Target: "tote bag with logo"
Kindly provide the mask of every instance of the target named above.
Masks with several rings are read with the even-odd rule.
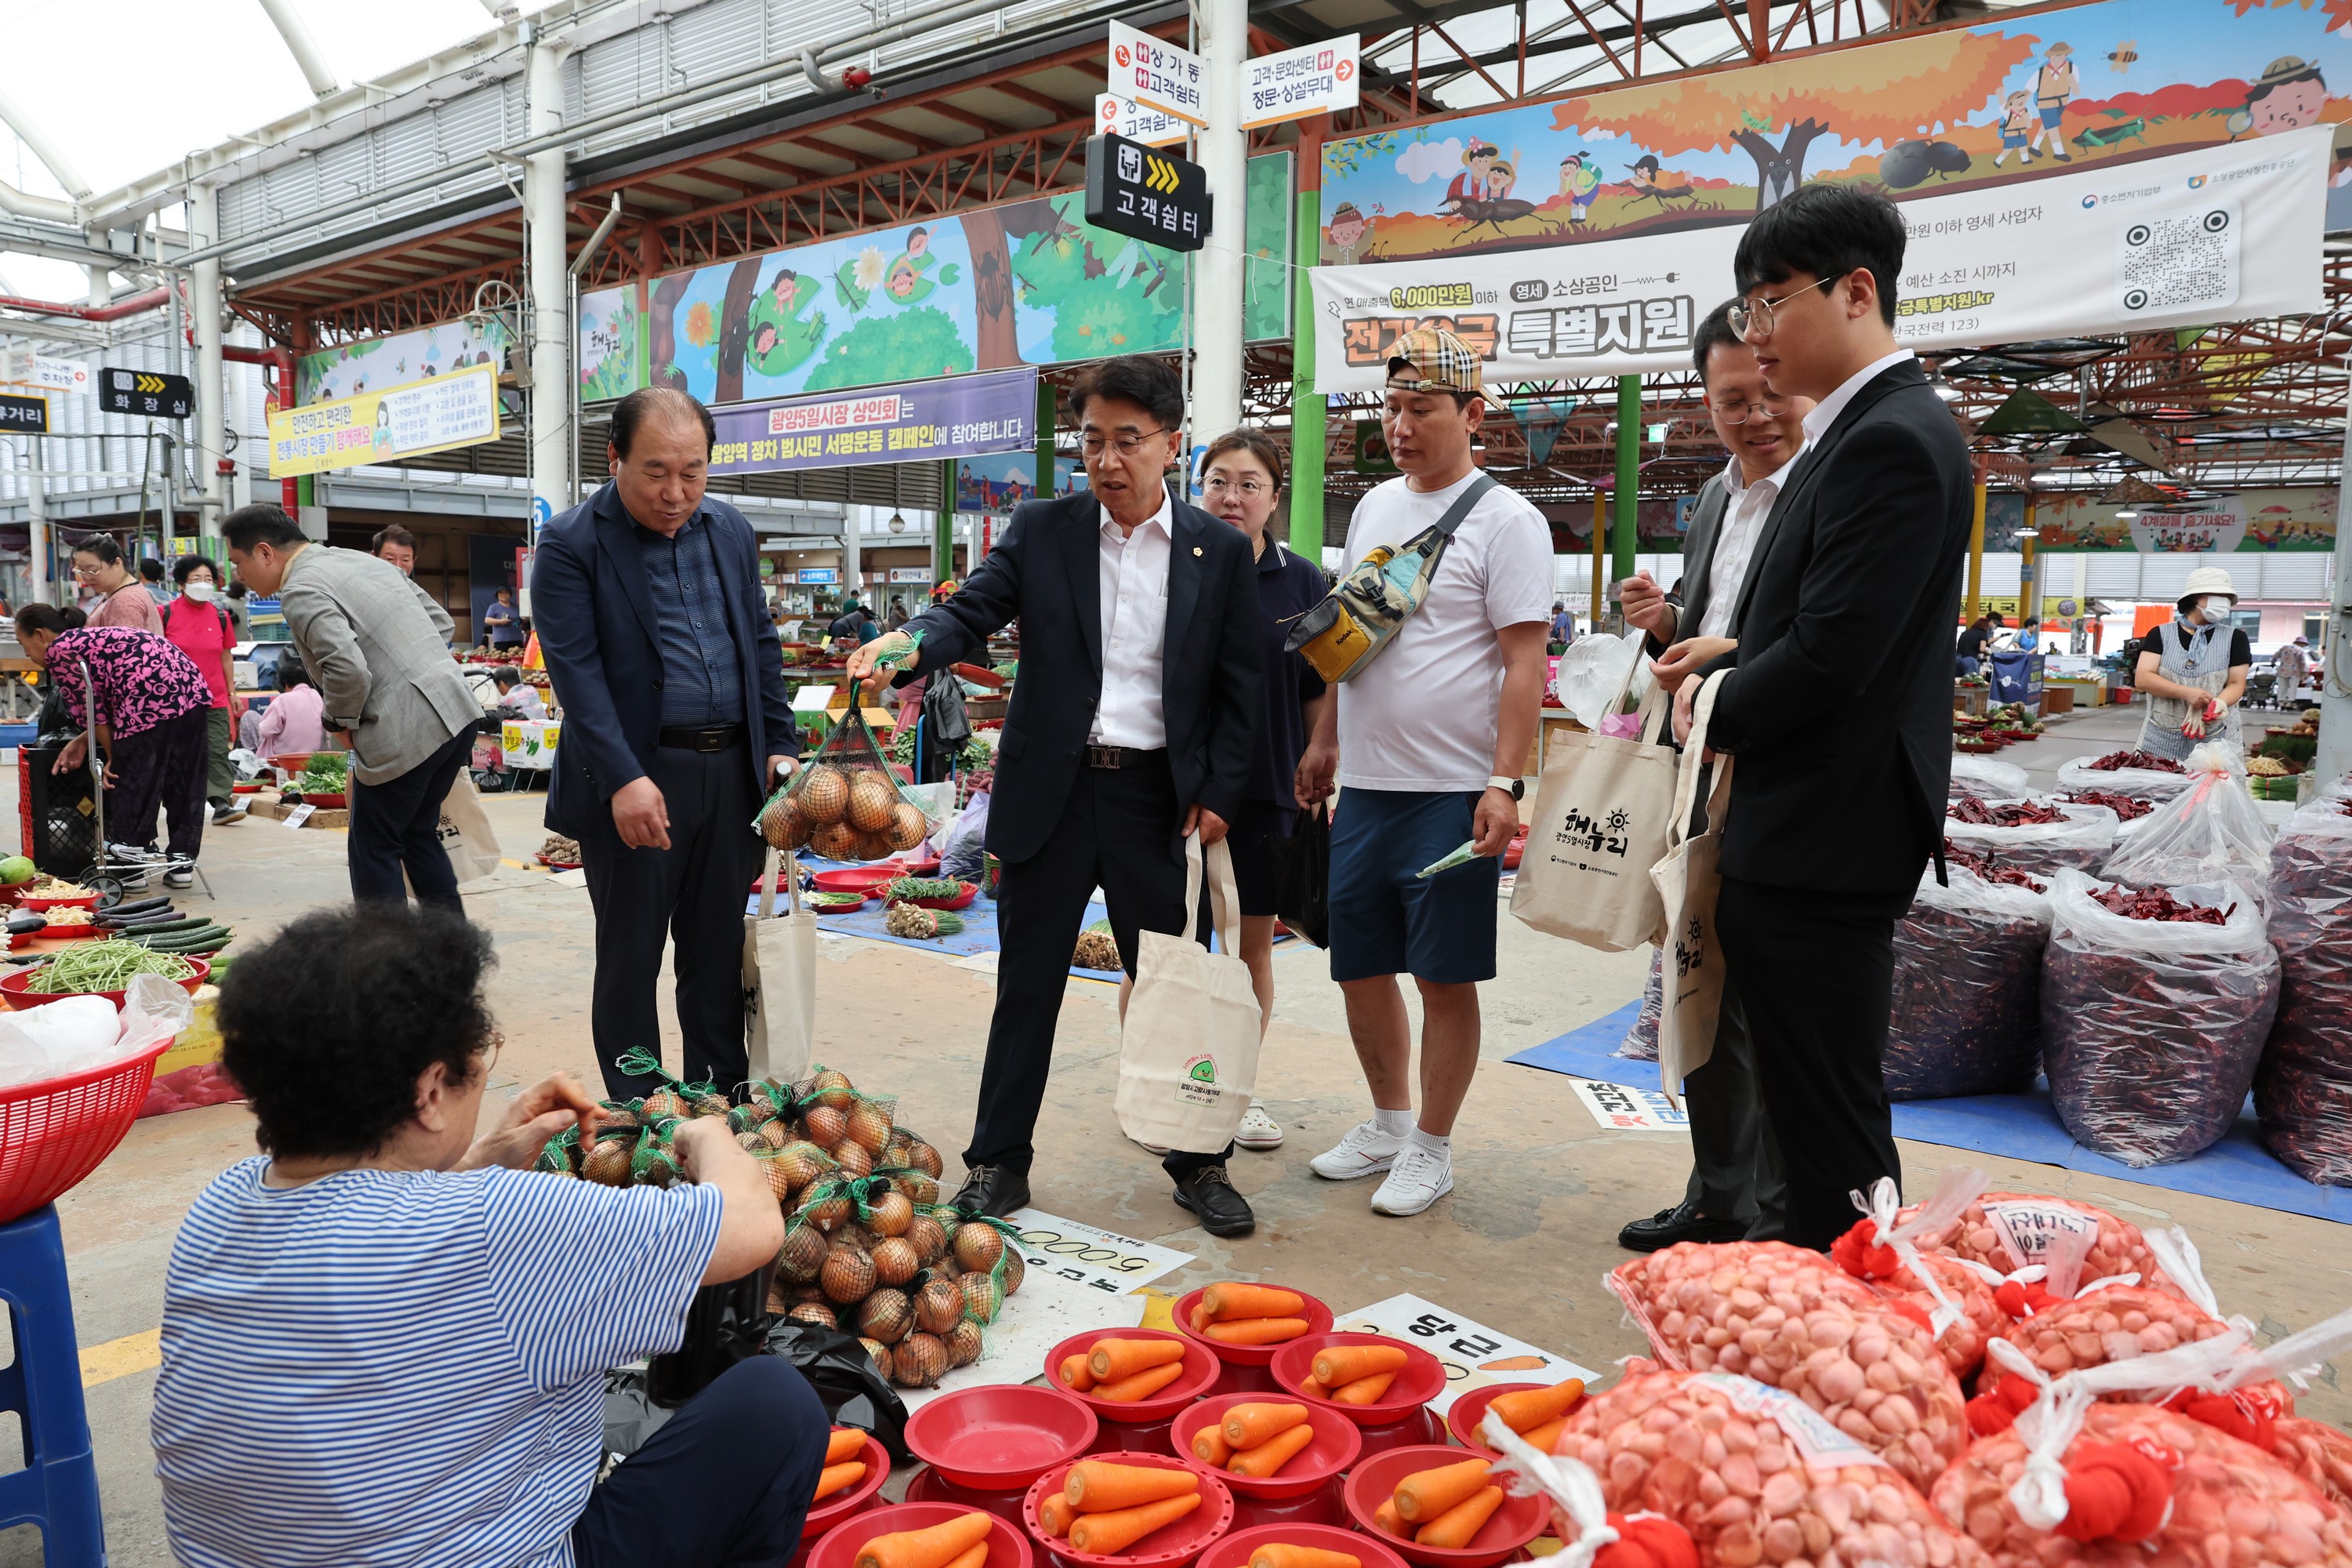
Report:
[[[1139,1142],[1189,1152],[1217,1153],[1226,1149],[1253,1098],[1260,1047],[1261,1017],[1248,965],[1237,956],[1240,939],[1238,900],[1228,844],[1222,840],[1204,853],[1197,832],[1186,840],[1188,924],[1199,905],[1205,859],[1219,951],[1212,953],[1193,935],[1139,931],[1135,983],[1125,1016],[1115,1111],[1124,1134]]]
[[[1639,730],[1633,737],[1575,731],[1552,737],[1511,900],[1511,913],[1537,930],[1604,951],[1623,951],[1659,940],[1663,913],[1657,890],[1647,872],[1668,849],[1677,756],[1664,731],[1672,706],[1668,695],[1654,684],[1638,710]],[[1609,711],[1616,713],[1643,661],[1635,658]]]
[[[1727,671],[1709,678],[1694,702],[1694,722],[1683,752],[1676,785],[1670,848],[1650,871],[1663,906],[1665,931],[1660,943],[1663,997],[1658,1037],[1662,1087],[1669,1098],[1679,1097],[1685,1076],[1710,1059],[1717,1029],[1725,977],[1725,963],[1716,928],[1721,846],[1735,759],[1725,755],[1705,763],[1706,738],[1714,701]],[[1694,831],[1702,776],[1713,773],[1702,831]]]
[[[749,1080],[790,1084],[806,1076],[813,1058],[815,976],[816,917],[798,901],[796,856],[787,858],[770,847],[761,879],[758,914],[745,917],[742,961]],[[778,882],[785,887],[786,910],[780,916],[775,909]]]

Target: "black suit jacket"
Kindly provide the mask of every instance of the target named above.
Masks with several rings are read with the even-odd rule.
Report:
[[[1737,757],[1721,862],[1725,876],[1791,889],[1853,894],[1879,908],[1905,908],[1929,858],[1939,853],[1950,756],[1951,644],[1971,516],[1972,473],[1964,437],[1916,362],[1905,361],[1864,384],[1799,465],[1777,502],[1760,559],[1748,572],[1738,609],[1739,647],[1718,663],[1734,667],[1717,699],[1709,741]]]
[[[578,839],[591,833],[613,833],[609,799],[618,789],[646,774],[659,738],[664,667],[655,634],[656,620],[631,521],[609,481],[583,503],[553,518],[542,531],[531,571],[533,622],[564,719],[544,820],[549,829]],[[706,499],[693,523],[711,530],[730,636],[738,654],[751,743],[743,752],[756,792],[764,792],[766,757],[798,754],[797,731],[783,679],[779,639],[761,595],[755,531],[737,510],[715,498]]]
[[[915,616],[905,629],[923,631],[919,669],[900,680],[983,655],[987,637],[1017,617],[1021,625],[1020,670],[999,748],[986,837],[987,847],[1005,861],[1024,861],[1043,846],[1059,818],[1081,763],[1103,685],[1098,554],[1101,506],[1092,494],[1017,506],[1001,540],[950,599]],[[1180,815],[1196,803],[1231,823],[1238,816],[1256,740],[1264,685],[1255,561],[1244,534],[1199,509],[1176,501],[1172,523],[1163,656],[1163,711]]]
[[[1705,482],[1694,504],[1692,521],[1683,544],[1682,592],[1671,592],[1665,596],[1677,611],[1675,642],[1696,637],[1708,601],[1713,553],[1718,540],[1722,521],[1729,510],[1729,490],[1720,472]],[[1662,655],[1670,644],[1646,634],[1644,651],[1652,658]]]

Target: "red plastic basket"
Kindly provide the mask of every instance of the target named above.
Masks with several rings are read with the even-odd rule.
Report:
[[[136,1119],[152,1081],[155,1064],[172,1042],[168,1038],[138,1056],[77,1075],[0,1089],[0,1224],[9,1223],[51,1202],[79,1184],[118,1146]]]

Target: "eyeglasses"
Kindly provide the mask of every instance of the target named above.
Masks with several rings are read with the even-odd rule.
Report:
[[[1083,452],[1089,457],[1101,455],[1107,446],[1114,447],[1120,457],[1130,457],[1139,451],[1145,440],[1151,437],[1168,433],[1163,426],[1136,434],[1109,437],[1098,431],[1090,429],[1081,431],[1080,443]]]
[[[78,578],[94,578],[103,568],[98,564],[84,565],[77,563],[71,567],[71,574]]]
[[[1751,302],[1744,300],[1731,304],[1727,314],[1727,321],[1735,334],[1744,340],[1759,335],[1769,336],[1772,330],[1774,310],[1779,304],[1787,302],[1816,289],[1824,289],[1842,280],[1848,273],[1840,273],[1779,298],[1763,298]]]
[[[506,1042],[502,1031],[493,1027],[489,1033],[487,1042],[487,1052],[484,1059],[483,1073],[486,1080],[495,1070]]]
[[[1246,476],[1238,480],[1231,480],[1223,476],[1213,476],[1203,481],[1202,488],[1203,493],[1209,495],[1221,495],[1231,492],[1252,498],[1271,493],[1275,487],[1261,479],[1252,476]]]
[[[1710,409],[1716,422],[1727,426],[1738,427],[1759,416],[1768,420],[1778,420],[1789,411],[1790,404],[1785,400],[1766,399],[1753,404],[1736,401],[1711,405]]]

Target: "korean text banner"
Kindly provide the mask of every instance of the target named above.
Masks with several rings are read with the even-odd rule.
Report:
[[[1918,349],[2215,323],[2322,310],[2322,216],[2333,128],[2317,127],[2221,148],[2053,175],[2031,184],[1909,196],[1899,202],[1909,235],[1898,294],[1896,337]],[[1401,333],[1428,321],[1445,325],[1479,349],[1491,384],[1688,369],[1695,323],[1732,292],[1732,258],[1743,228],[1727,226],[1695,231],[1313,270],[1318,374],[1327,391],[1368,391],[1382,384],[1388,350]]]
[[[804,396],[713,409],[717,431],[709,471],[714,475],[787,471],[859,464],[889,463],[1034,450],[1037,373],[1032,366],[863,390],[850,395]]]
[[[297,357],[297,400],[305,405],[327,402],[369,391],[434,378],[474,366],[504,363],[509,343],[506,329],[497,318],[459,319],[388,336],[357,341]]]
[[[406,458],[496,440],[500,429],[496,366],[485,363],[451,374],[270,414],[270,477],[284,478],[372,464],[396,464]]]

